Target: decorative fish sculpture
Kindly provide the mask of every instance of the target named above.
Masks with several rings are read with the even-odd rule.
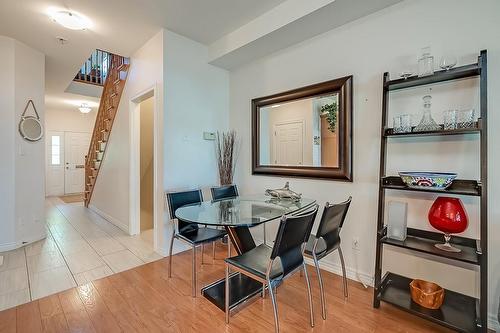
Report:
[[[283,188],[275,189],[267,189],[265,192],[266,195],[271,196],[275,198],[282,199],[290,199],[294,201],[300,201],[301,197],[301,194],[290,190],[289,186],[289,182],[286,182],[285,186]]]

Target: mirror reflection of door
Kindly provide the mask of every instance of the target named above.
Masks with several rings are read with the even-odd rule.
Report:
[[[84,169],[85,162],[85,156],[88,152],[90,141],[90,135],[87,133],[65,132],[65,174],[65,194],[80,193],[84,192],[85,168]]]
[[[338,101],[338,93],[312,97],[277,104],[269,105],[259,109],[260,149],[260,161],[262,165],[290,166],[339,167],[339,145],[337,133],[338,125],[338,120],[336,108]]]
[[[303,165],[303,121],[294,121],[296,122],[281,123],[274,126],[274,145],[273,156],[274,164],[279,165]]]

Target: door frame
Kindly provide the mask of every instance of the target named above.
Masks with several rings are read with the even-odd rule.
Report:
[[[155,84],[129,99],[130,125],[129,124],[130,137],[130,169],[129,179],[130,183],[129,202],[129,234],[136,235],[140,233],[140,112],[140,103],[148,98],[153,97],[154,128],[153,151],[154,180],[153,181],[153,206],[154,250],[159,253],[160,238],[163,215],[163,131],[163,115],[161,111],[161,104],[158,86]]]

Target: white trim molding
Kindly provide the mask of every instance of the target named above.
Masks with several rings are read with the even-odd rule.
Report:
[[[109,222],[122,230],[128,234],[130,234],[128,225],[106,213],[102,211],[95,206],[91,204],[90,204],[88,208]]]

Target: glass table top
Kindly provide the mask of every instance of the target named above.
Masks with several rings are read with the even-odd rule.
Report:
[[[218,201],[207,201],[197,204],[180,207],[175,212],[175,216],[179,219],[188,222],[205,225],[222,226],[254,226],[278,218],[282,216],[301,212],[306,210],[314,205],[316,201],[312,199],[304,198],[297,202],[285,199],[278,200],[278,199],[263,195],[257,195],[253,196],[244,196]]]

